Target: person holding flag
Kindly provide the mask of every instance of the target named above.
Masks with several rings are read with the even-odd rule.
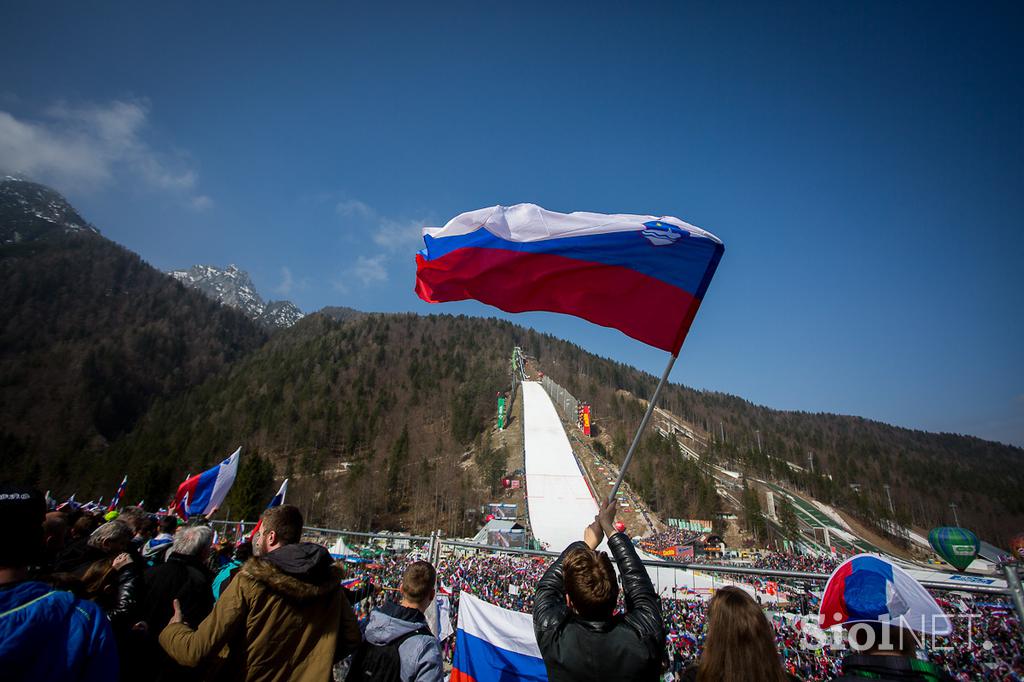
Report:
[[[613,500],[603,503],[593,523],[584,530],[584,540],[572,543],[548,569],[537,585],[533,617],[535,634],[549,679],[553,682],[603,679],[658,680],[666,654],[665,631],[660,602],[649,576],[627,534],[615,531],[614,520],[616,504]],[[614,615],[619,590],[614,570],[607,554],[596,551],[604,535],[617,563],[625,595],[626,614]]]

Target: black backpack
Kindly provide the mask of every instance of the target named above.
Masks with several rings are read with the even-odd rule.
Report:
[[[430,630],[424,626],[414,631],[407,633],[384,645],[374,645],[364,640],[360,645],[353,657],[352,663],[346,678],[346,682],[401,682],[401,661],[399,651],[400,646],[408,639],[414,636],[423,635],[433,636]]]

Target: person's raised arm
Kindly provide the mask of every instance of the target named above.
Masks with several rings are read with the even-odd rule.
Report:
[[[604,532],[608,535],[608,544],[618,566],[623,589],[623,593],[626,610],[625,620],[643,636],[650,636],[656,641],[664,641],[664,627],[659,599],[648,574],[628,536],[623,532],[617,532],[614,527],[616,504],[613,500],[603,504],[598,515],[598,519]]]

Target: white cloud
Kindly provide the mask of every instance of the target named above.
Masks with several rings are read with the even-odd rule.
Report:
[[[282,279],[280,284],[274,289],[275,293],[284,296],[289,295],[295,286],[295,282],[290,268],[286,267],[281,268]]]
[[[140,179],[148,188],[179,194],[187,205],[197,210],[205,210],[214,203],[209,197],[195,192],[199,176],[186,160],[158,152],[143,138],[149,115],[149,104],[144,100],[115,100],[105,104],[73,104],[58,102],[48,107],[37,119],[20,118],[0,109],[0,169],[83,192],[95,191],[113,182],[117,176]]]
[[[371,257],[360,256],[355,264],[350,270],[351,275],[360,281],[365,286],[369,286],[376,283],[381,283],[388,280],[388,274],[384,264],[386,260],[386,254],[379,254]]]
[[[369,218],[375,216],[375,211],[369,206],[363,202],[352,199],[339,202],[335,208],[337,215],[344,217],[354,217]]]
[[[200,195],[192,198],[189,203],[190,207],[194,210],[199,211],[205,211],[213,206],[213,200],[209,197],[205,195]]]
[[[347,226],[357,229],[363,233],[370,233],[373,243],[389,251],[415,251],[422,247],[422,227],[427,223],[423,220],[399,219],[382,215],[372,207],[359,200],[351,199],[336,203],[335,210],[338,215],[344,218]]]
[[[422,233],[423,221],[415,220],[397,220],[384,218],[379,221],[372,240],[378,245],[393,251],[415,251],[423,248]]]

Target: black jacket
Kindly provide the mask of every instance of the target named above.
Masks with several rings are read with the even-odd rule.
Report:
[[[195,558],[171,552],[166,562],[148,569],[145,574],[145,597],[141,616],[148,624],[150,629],[159,632],[168,622],[173,614],[173,599],[179,599],[185,622],[198,624],[209,614],[213,607],[214,601],[211,587],[212,577],[202,562]]]
[[[953,682],[954,678],[932,663],[902,656],[853,654],[843,658],[843,673],[835,682],[857,682],[866,678],[885,682]]]
[[[147,631],[139,637],[135,656],[124,662],[125,672],[123,679],[145,679],[152,682],[201,678],[206,671],[198,675],[196,670],[180,667],[161,649],[157,639],[161,631],[168,623],[173,614],[173,600],[178,599],[186,622],[200,624],[212,610],[214,602],[211,585],[212,579],[204,564],[196,558],[170,552],[165,562],[150,568],[145,572],[145,594],[140,617],[147,625]]]
[[[537,641],[551,682],[574,680],[657,680],[661,672],[665,653],[665,634],[659,599],[648,575],[629,539],[624,533],[617,533],[608,538],[608,544],[618,565],[626,607],[626,615],[617,615],[606,621],[587,621],[572,613],[566,604],[562,562],[568,552],[578,547],[587,547],[583,542],[572,543],[548,569],[537,585],[533,618]]]

